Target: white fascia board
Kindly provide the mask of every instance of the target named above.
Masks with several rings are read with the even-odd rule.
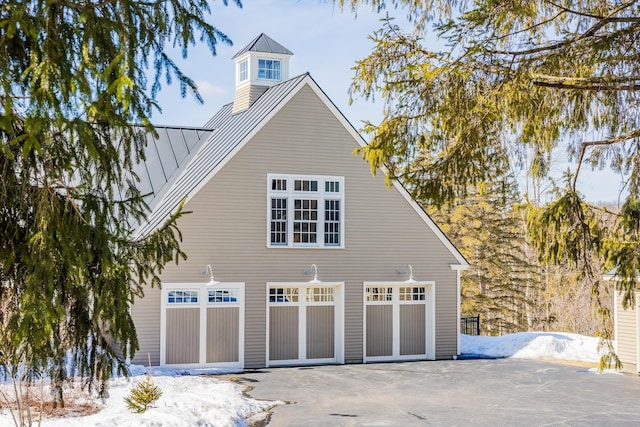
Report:
[[[469,268],[469,263],[422,208],[415,200],[413,200],[408,192],[397,180],[393,180],[393,186],[402,194],[405,199],[412,207],[435,234],[438,238],[456,259],[458,263],[451,266],[452,269],[465,269]],[[360,147],[365,147],[367,143],[342,113],[322,90],[312,78],[308,75],[304,81],[310,80],[309,85],[328,108],[341,123],[349,132]],[[381,168],[382,174],[387,175],[385,170]]]

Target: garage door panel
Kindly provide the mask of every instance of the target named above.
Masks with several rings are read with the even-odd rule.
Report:
[[[299,332],[299,310],[297,306],[291,306],[287,307],[270,307],[269,336],[269,360],[293,360],[298,358]]]
[[[335,358],[335,306],[309,306],[306,311],[307,317],[306,338],[307,336],[307,358],[311,359],[328,358]]]
[[[426,308],[424,304],[413,304],[409,305],[400,305],[400,355],[422,355],[426,353],[425,320]]]
[[[240,310],[238,307],[211,307],[207,309],[207,318],[206,361],[208,363],[237,362],[239,360]]]
[[[393,309],[392,305],[368,305],[366,312],[366,356],[391,356],[393,353]]]
[[[178,364],[197,363],[199,360],[199,345],[200,333],[199,308],[180,308],[178,309],[168,309],[166,313],[166,340],[167,344],[166,359],[166,364]]]

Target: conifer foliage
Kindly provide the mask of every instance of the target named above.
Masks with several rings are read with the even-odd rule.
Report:
[[[194,82],[181,72],[166,49],[178,46],[184,57],[196,37],[208,44],[213,55],[218,42],[231,43],[227,37],[206,20],[211,8],[206,0],[169,0],[160,2],[35,0],[29,1],[0,1],[0,192],[0,356],[9,375],[49,373],[55,390],[65,378],[70,354],[74,370],[90,385],[98,381],[102,394],[115,362],[122,370],[124,359],[138,348],[135,330],[127,308],[134,298],[142,295],[142,284],[157,284],[165,263],[183,258],[176,221],[182,210],[175,212],[160,229],[147,236],[135,237],[132,226],[145,220],[147,208],[142,196],[133,185],[132,165],[144,156],[145,132],[153,132],[149,117],[157,107],[155,97],[163,82],[177,81],[184,96],[189,90],[199,99]]]
[[[425,204],[427,211],[459,249],[472,266],[461,275],[461,316],[481,316],[481,334],[494,335],[530,330],[533,320],[532,308],[540,285],[539,269],[535,259],[531,259],[526,246],[524,220],[517,208],[520,198],[514,180],[506,174],[500,174],[493,184],[469,189],[466,199],[456,200],[454,204],[436,208]]]
[[[371,37],[374,44],[371,54],[357,63],[352,91],[354,96],[372,97],[379,93],[386,105],[382,123],[365,125],[372,142],[357,151],[369,162],[374,173],[377,167],[386,166],[392,179],[399,179],[413,187],[414,196],[439,206],[467,196],[470,188],[494,181],[492,163],[515,160],[527,166],[531,177],[545,177],[557,155],[570,160],[567,184],[557,198],[542,206],[530,205],[528,230],[542,263],[567,263],[590,283],[603,323],[609,311],[597,301],[602,289],[600,277],[607,269],[617,266],[617,283],[625,305],[632,301],[640,270],[640,227],[638,203],[640,184],[640,60],[640,1],[595,0],[513,1],[339,0],[339,5],[355,10],[364,6],[408,17],[412,25],[403,29],[390,18]],[[602,213],[585,202],[578,180],[582,169],[610,168],[624,179],[624,204],[619,214]],[[410,161],[418,156],[422,159],[418,168]],[[602,222],[600,215],[611,217]]]

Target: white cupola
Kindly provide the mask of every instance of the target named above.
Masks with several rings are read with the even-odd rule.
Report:
[[[237,113],[245,110],[251,106],[268,88],[289,78],[289,60],[293,53],[266,35],[262,33],[238,53],[234,55],[236,84],[232,113]]]

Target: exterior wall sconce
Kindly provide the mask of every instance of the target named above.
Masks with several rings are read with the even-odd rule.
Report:
[[[208,264],[206,267],[205,274],[208,272],[210,273],[210,278],[209,282],[207,282],[206,286],[212,286],[222,283],[216,280],[215,280],[212,269],[211,265]]]
[[[409,279],[408,279],[404,282],[408,284],[413,284],[418,283],[415,279],[414,281],[412,267],[411,265],[407,265],[407,266],[409,270]]]
[[[311,267],[314,273],[314,278],[308,282],[310,283],[308,284],[320,284],[323,282],[318,279],[317,268],[316,264],[312,264]]]

